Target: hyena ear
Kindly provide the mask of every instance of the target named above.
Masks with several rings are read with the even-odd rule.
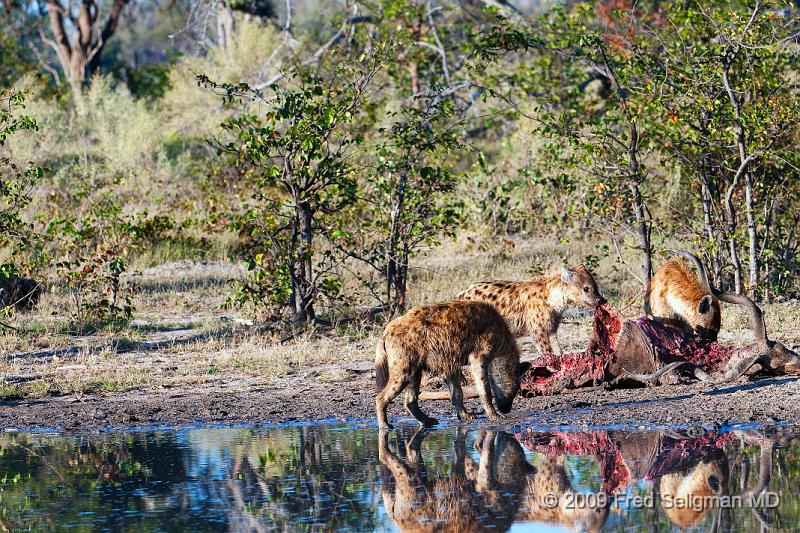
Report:
[[[570,282],[573,277],[573,272],[569,269],[565,267],[562,267],[561,274],[561,281],[565,283],[566,283]]]
[[[701,298],[699,303],[698,308],[699,313],[704,314],[708,313],[711,309],[712,299],[710,295],[706,295]]]
[[[525,361],[520,363],[518,371],[518,374],[520,378],[522,377],[530,370],[532,366],[530,362],[529,361]]]

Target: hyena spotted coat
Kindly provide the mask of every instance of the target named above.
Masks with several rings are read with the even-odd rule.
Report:
[[[704,289],[696,275],[692,274],[681,260],[674,259],[662,264],[651,281],[648,296],[645,301],[650,303],[646,312],[664,324],[674,326],[716,342],[721,325],[721,302],[712,294]]]
[[[562,352],[556,335],[564,312],[569,306],[577,303],[593,309],[605,302],[592,275],[584,265],[571,268],[564,268],[559,275],[537,277],[522,281],[489,281],[474,284],[458,295],[458,299],[484,302],[493,305],[507,322],[513,335],[517,337],[529,335],[541,355],[551,354],[560,357]]]
[[[501,413],[508,413],[519,388],[519,376],[529,368],[529,362],[520,366],[520,353],[515,340],[503,319],[490,304],[460,300],[415,308],[388,324],[376,348],[376,413],[380,428],[390,428],[386,413],[387,407],[402,391],[406,390],[405,407],[424,426],[436,425],[438,421],[424,414],[418,404],[419,388],[423,371],[446,378],[453,405],[460,420],[472,420],[471,415],[464,409],[461,382],[461,366],[470,365],[477,390],[486,413],[492,420],[500,416],[492,402],[493,397]]]

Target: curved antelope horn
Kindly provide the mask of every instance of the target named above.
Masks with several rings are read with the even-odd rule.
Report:
[[[693,254],[684,250],[670,249],[669,251],[690,260],[695,266],[698,271],[700,283],[706,291],[712,294],[716,297],[719,297],[720,292],[710,284],[708,274],[705,266],[699,258]]]
[[[679,361],[668,364],[661,368],[650,374],[640,374],[632,373],[623,368],[623,371],[627,377],[637,382],[644,383],[657,380],[666,374],[680,367],[690,363],[683,361]]]
[[[748,356],[735,363],[731,359],[731,365],[722,373],[711,380],[712,384],[720,384],[736,380],[760,360],[762,355],[761,353],[756,353],[758,354]]]
[[[689,259],[695,266],[699,272],[701,285],[706,290],[722,301],[728,303],[741,305],[746,308],[750,316],[751,326],[756,341],[763,341],[767,340],[766,328],[761,309],[747,296],[729,292],[725,292],[717,290],[710,284],[707,272],[703,264],[698,257],[686,251],[674,249],[670,251]]]
[[[751,327],[756,341],[767,341],[767,335],[766,328],[761,309],[747,296],[728,292],[723,292],[717,295],[718,299],[724,302],[741,305],[745,307],[750,315]]]
[[[775,444],[774,440],[766,439],[760,444],[759,471],[759,477],[757,485],[751,488],[738,491],[735,496],[751,498],[760,493],[768,488],[771,477]]]

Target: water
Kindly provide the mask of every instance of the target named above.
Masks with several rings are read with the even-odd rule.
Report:
[[[405,426],[382,437],[372,426],[317,425],[274,428],[190,429],[84,435],[0,433],[0,530],[145,531],[389,530],[605,531],[709,531],[759,531],[763,526],[791,532],[800,529],[800,433],[793,428],[757,429],[541,432],[520,428],[517,434],[449,428],[418,433],[415,426]]]

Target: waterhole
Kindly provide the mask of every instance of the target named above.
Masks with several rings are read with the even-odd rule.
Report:
[[[268,428],[175,429],[146,432],[68,435],[16,432],[0,433],[0,530],[147,531],[383,530],[402,531],[469,531],[491,529],[498,531],[760,531],[766,528],[796,532],[800,523],[800,431],[796,428],[694,428],[688,429],[549,431],[521,427],[512,432],[450,428],[422,431],[411,425],[380,434],[372,425],[327,425]]]

